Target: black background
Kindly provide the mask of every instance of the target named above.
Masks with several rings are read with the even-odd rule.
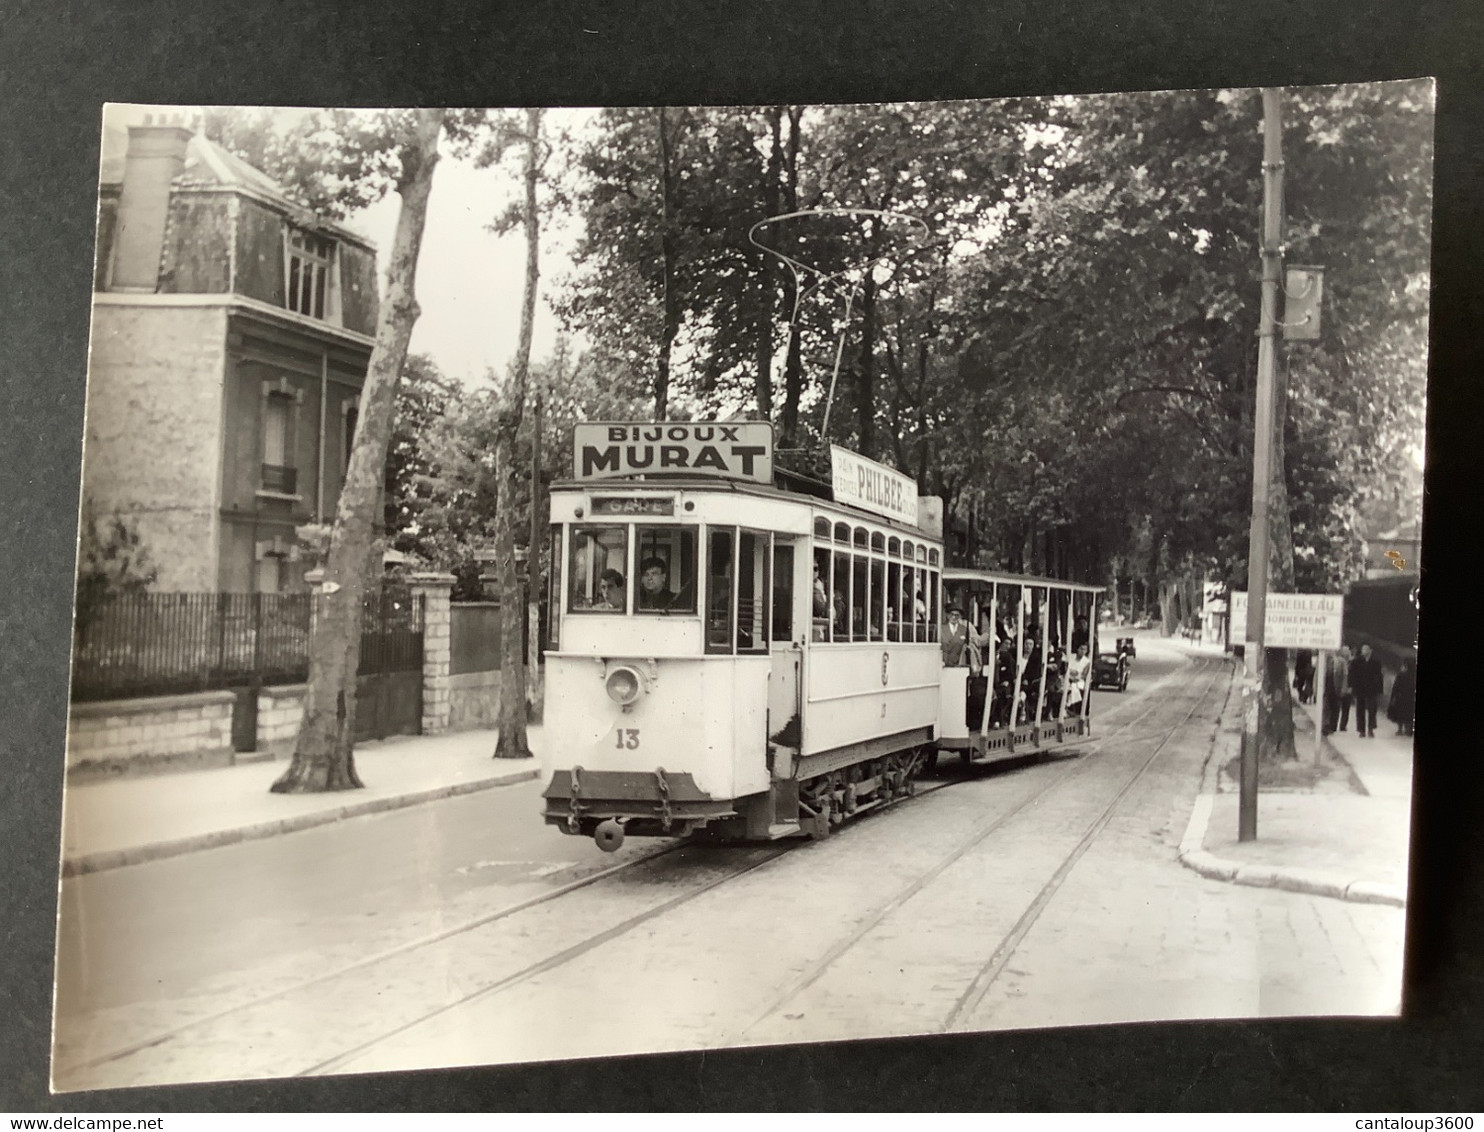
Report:
[[[1479,712],[1481,578],[1473,550],[1481,456],[1481,193],[1484,6],[1466,3],[1169,0],[1013,3],[679,3],[364,3],[344,8],[249,0],[226,5],[159,0],[116,7],[73,0],[0,1],[0,671],[0,1111],[971,1109],[1267,1109],[1453,1112],[1481,1108],[1481,853]],[[331,105],[606,105],[899,100],[1195,87],[1316,84],[1429,76],[1439,78],[1431,375],[1414,851],[1405,1020],[1163,1024],[854,1043],[444,1072],[145,1089],[48,1097],[47,1075],[70,613],[101,102]]]

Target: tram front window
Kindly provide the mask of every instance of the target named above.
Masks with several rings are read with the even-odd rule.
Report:
[[[578,527],[573,529],[568,574],[570,578],[569,609],[576,612],[621,613],[625,608],[626,583],[624,573],[627,566],[627,527],[616,525],[603,527]]]
[[[696,612],[696,536],[695,528],[671,526],[641,526],[637,528],[636,571],[638,578],[636,607],[639,612],[678,613],[692,614]]]

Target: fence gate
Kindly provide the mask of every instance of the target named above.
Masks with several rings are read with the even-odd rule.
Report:
[[[394,589],[387,589],[366,599],[357,681],[356,742],[396,735],[421,733],[423,702],[423,628],[424,598]]]

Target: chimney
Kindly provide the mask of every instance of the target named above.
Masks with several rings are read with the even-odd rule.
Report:
[[[172,180],[183,171],[191,131],[178,123],[159,121],[146,117],[144,125],[131,126],[117,214],[111,291],[156,291]]]

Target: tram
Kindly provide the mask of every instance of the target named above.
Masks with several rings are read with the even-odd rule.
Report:
[[[945,666],[941,676],[942,694],[937,749],[957,751],[966,762],[992,762],[1091,737],[1091,695],[1100,587],[1052,579],[964,569],[946,569],[942,579],[947,602],[965,618],[968,648],[979,650],[968,665]]]
[[[754,839],[824,835],[848,817],[907,795],[919,770],[945,745],[974,759],[1087,736],[1091,719],[1047,695],[1050,650],[1074,641],[1082,623],[1095,624],[1095,590],[1056,582],[945,570],[940,500],[919,497],[913,479],[842,449],[832,448],[833,484],[816,484],[774,468],[771,424],[744,423],[580,424],[574,429],[574,477],[552,486],[546,688],[544,820],[569,834],[589,836],[610,852],[629,834]],[[1024,693],[1002,723],[993,683],[944,655],[945,572],[948,592],[976,620],[992,611],[996,635],[1012,634],[1017,650],[1039,640],[1040,683],[1032,710]],[[1027,650],[1016,679],[1023,683],[1033,655]]]

